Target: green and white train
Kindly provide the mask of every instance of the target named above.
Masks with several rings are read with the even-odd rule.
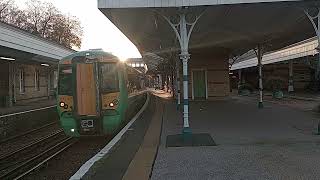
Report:
[[[76,137],[85,136],[100,136],[115,133],[123,124],[134,106],[145,97],[146,93],[143,81],[144,74],[128,66],[114,55],[98,50],[78,52],[64,58],[59,63],[59,71],[57,95],[58,111],[61,125],[68,136]]]

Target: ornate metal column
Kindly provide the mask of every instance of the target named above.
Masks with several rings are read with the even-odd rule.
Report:
[[[318,47],[315,49],[319,51],[318,59],[315,76],[317,77],[314,77],[318,80],[320,79],[319,75],[320,63],[320,5],[314,7],[317,12],[315,14],[311,14],[311,12],[309,12],[306,8],[304,11],[306,15],[309,19],[313,26],[317,36],[318,42]],[[318,123],[318,130],[317,134],[320,135],[320,120]]]
[[[168,23],[172,28],[174,31],[179,42],[180,46],[181,53],[179,55],[183,65],[183,130],[183,134],[191,134],[191,130],[189,124],[189,108],[188,87],[188,60],[190,59],[189,48],[189,41],[194,27],[202,15],[203,15],[204,11],[199,15],[195,15],[195,20],[192,22],[187,22],[186,17],[187,12],[188,14],[188,8],[181,8],[179,12],[178,21],[178,23],[174,23],[165,15],[161,14],[161,15]]]
[[[238,91],[240,87],[242,82],[242,69],[239,69],[238,72]]]
[[[320,53],[320,10],[320,6],[316,7],[314,7],[314,10],[316,10],[315,14],[311,14],[311,12],[306,9],[304,11],[306,15],[312,24],[313,27],[316,33],[318,41],[318,47],[316,48]],[[316,71],[315,76],[316,74],[316,79],[318,80],[320,79],[319,75],[320,69],[320,54],[319,53]]]
[[[179,72],[180,68],[180,64],[178,60],[176,62],[176,83],[177,89],[176,87],[177,95],[177,109],[179,109],[181,102],[181,96],[180,92],[181,94],[180,81],[180,70]]]
[[[293,60],[289,60],[288,64],[289,68],[289,78],[288,87],[288,91],[289,93],[294,91],[293,80]]]
[[[259,99],[258,108],[263,108],[263,87],[262,70],[262,61],[263,53],[262,46],[260,43],[255,51],[258,61],[259,78]]]

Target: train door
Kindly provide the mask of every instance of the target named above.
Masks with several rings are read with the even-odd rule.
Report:
[[[77,94],[77,106],[78,114],[81,115],[90,115],[94,116],[97,115],[96,89],[95,85],[94,64],[86,64],[80,63],[82,64],[77,64],[76,78],[77,82],[77,90],[76,88]]]

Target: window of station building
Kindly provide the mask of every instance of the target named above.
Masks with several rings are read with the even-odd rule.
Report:
[[[136,67],[135,63],[132,63],[132,67]]]
[[[25,93],[25,74],[24,69],[19,69],[19,89],[20,93]]]
[[[40,71],[36,69],[34,75],[34,83],[35,89],[36,91],[40,91]]]

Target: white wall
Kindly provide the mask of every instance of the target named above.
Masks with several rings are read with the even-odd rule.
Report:
[[[187,6],[208,5],[230,4],[250,3],[269,2],[292,1],[300,1],[298,0],[120,0],[98,0],[98,7],[101,8],[120,8],[141,7],[172,7]]]
[[[5,24],[1,23],[0,24],[0,46],[2,46],[14,49],[43,56],[59,60],[63,57],[67,56],[73,53],[75,52],[71,50],[63,47],[55,43],[53,43],[42,38],[36,36],[29,33]]]

